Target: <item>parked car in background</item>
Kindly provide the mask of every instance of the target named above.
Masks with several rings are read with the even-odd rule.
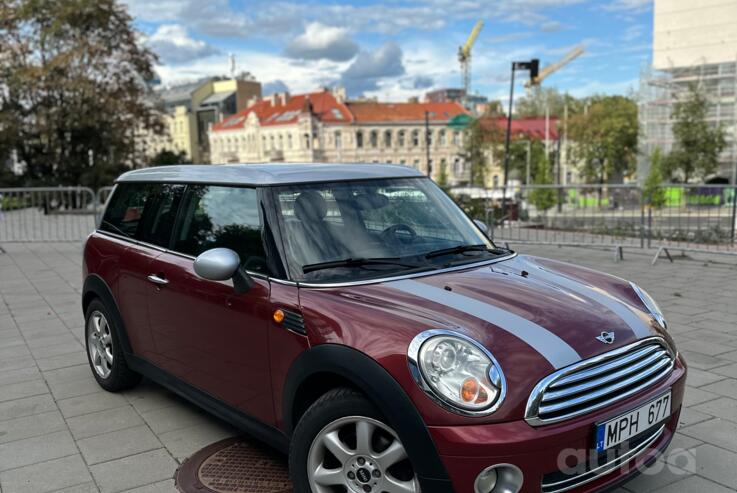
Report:
[[[130,388],[145,375],[287,454],[296,493],[529,492],[593,491],[628,480],[666,449],[675,431],[684,395],[686,367],[667,331],[665,319],[654,300],[635,284],[578,266],[522,255],[497,246],[430,180],[411,168],[379,165],[310,165],[172,166],[131,171],[119,177],[100,224],[85,244],[83,304],[89,360],[95,379],[109,392]]]

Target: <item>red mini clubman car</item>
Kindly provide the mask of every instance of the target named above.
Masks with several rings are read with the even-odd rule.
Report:
[[[684,394],[686,367],[667,331],[664,317],[652,297],[631,282],[565,263],[517,254],[492,243],[482,224],[471,221],[437,185],[413,169],[386,165],[295,165],[163,166],[129,172],[118,179],[99,226],[85,244],[83,303],[89,364],[98,383],[109,392],[129,388],[146,376],[287,454],[296,493],[469,493],[597,491],[619,485],[655,460],[673,438]]]

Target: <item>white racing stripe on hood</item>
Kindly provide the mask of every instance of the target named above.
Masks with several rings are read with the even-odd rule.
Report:
[[[614,313],[626,323],[638,338],[648,337],[653,335],[645,322],[627,305],[622,301],[604,292],[598,288],[569,278],[561,274],[549,271],[544,267],[527,259],[524,259],[525,263],[535,268],[534,274],[551,283],[574,292],[579,295],[590,299],[606,308]],[[601,330],[608,330],[605,326]]]
[[[451,308],[471,315],[494,325],[500,328],[522,340],[546,358],[554,368],[558,369],[580,361],[581,357],[571,346],[549,330],[522,317],[488,303],[482,302],[470,297],[462,295],[413,280],[402,280],[387,283],[386,286]]]

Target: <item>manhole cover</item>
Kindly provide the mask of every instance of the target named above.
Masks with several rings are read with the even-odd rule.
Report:
[[[292,489],[285,458],[267,447],[247,438],[240,437],[227,439],[213,444],[196,453],[182,464],[176,473],[176,484],[179,490],[185,493],[291,493]]]

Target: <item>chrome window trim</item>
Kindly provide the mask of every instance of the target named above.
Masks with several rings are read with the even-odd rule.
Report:
[[[622,465],[641,456],[662,434],[666,425],[661,425],[649,438],[635,448],[630,450],[621,456],[611,461],[601,465],[582,474],[574,476],[569,479],[552,483],[541,483],[541,489],[542,493],[561,493],[581,486],[597,479],[613,471]],[[564,486],[556,488],[559,484]]]
[[[514,258],[518,255],[515,251],[502,257],[444,268],[407,274],[353,281],[334,283],[306,283],[267,276],[263,274],[251,271],[246,271],[249,275],[256,278],[265,279],[279,284],[303,288],[318,289],[326,289],[375,284],[400,280],[416,278],[480,267],[496,263]],[[194,260],[195,257],[145,242],[104,230],[98,228],[95,232],[100,234],[109,236],[129,242],[138,245],[153,248],[162,252],[177,255],[181,257]]]
[[[97,229],[95,232],[103,235],[112,237],[129,242],[138,246],[142,246],[154,249],[162,253],[166,253],[194,261],[196,257],[188,254],[186,254],[173,250],[132,238],[115,233]],[[247,274],[252,277],[265,280],[269,280],[269,277],[261,273],[246,270]]]
[[[655,336],[646,338],[563,368],[549,375],[536,384],[531,393],[526,406],[525,421],[532,426],[541,426],[561,422],[590,413],[631,396],[641,391],[670,373],[674,367],[677,356],[662,337]],[[614,397],[575,412],[570,413],[554,418],[543,419],[539,418],[539,410],[542,405],[542,400],[547,389],[559,379],[581,371],[588,367],[599,365],[617,357],[653,343],[658,344],[663,347],[671,359],[668,365],[654,376],[648,379],[643,383],[625,392],[619,394]]]
[[[476,340],[464,334],[455,331],[444,329],[430,329],[416,335],[408,346],[407,354],[410,373],[417,384],[430,398],[443,408],[453,413],[470,417],[480,417],[487,416],[495,412],[501,405],[506,397],[507,389],[506,380],[501,367],[489,350]],[[426,381],[419,365],[419,353],[422,346],[427,340],[439,335],[456,337],[469,343],[484,353],[492,363],[488,376],[493,383],[494,379],[492,371],[495,366],[500,382],[500,390],[497,399],[491,407],[477,411],[467,410],[454,406],[438,394],[434,390]]]

